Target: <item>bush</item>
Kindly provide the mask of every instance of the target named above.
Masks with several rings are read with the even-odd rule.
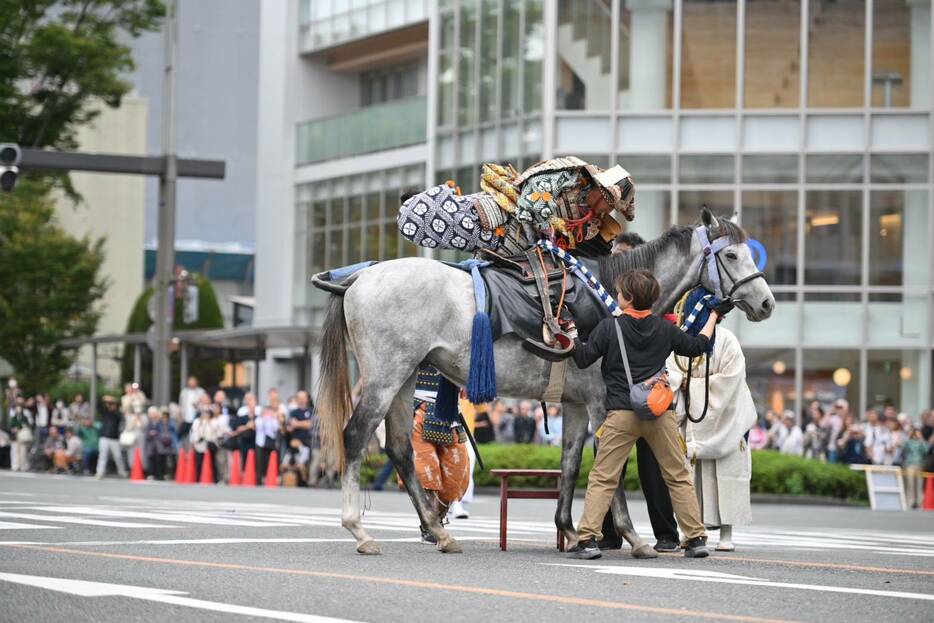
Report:
[[[851,501],[868,502],[868,495],[864,474],[845,465],[822,463],[818,461],[799,457],[783,455],[775,451],[764,450],[752,452],[753,463],[751,489],[755,493],[822,496]]]
[[[753,465],[751,487],[752,493],[820,496],[866,503],[868,499],[864,475],[844,465],[826,464],[813,460],[783,455],[774,451],[752,451]],[[560,469],[560,448],[552,446],[487,444],[479,447],[487,470],[482,472],[477,467],[474,484],[478,487],[499,487],[499,480],[488,472],[493,469]],[[364,462],[360,477],[363,483],[371,483],[386,460],[385,455],[372,455]],[[577,479],[577,487],[585,488],[593,460],[593,448],[589,443],[583,450],[581,469]],[[635,453],[633,449],[625,479],[625,490],[636,490],[640,488]],[[531,478],[515,478],[510,481],[518,486],[542,488],[555,486],[553,479]]]

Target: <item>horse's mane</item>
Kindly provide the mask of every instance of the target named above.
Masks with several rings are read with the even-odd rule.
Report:
[[[613,292],[617,279],[623,274],[631,270],[643,268],[650,269],[654,266],[657,256],[672,245],[677,245],[678,250],[685,255],[689,253],[697,224],[690,226],[673,226],[659,237],[638,246],[626,252],[602,257],[599,263],[601,283]],[[734,244],[746,242],[748,238],[746,232],[739,226],[728,219],[717,217],[720,228],[720,237],[726,236]]]

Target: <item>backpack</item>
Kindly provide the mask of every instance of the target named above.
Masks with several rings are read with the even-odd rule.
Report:
[[[669,410],[673,401],[673,392],[669,384],[667,372],[663,365],[661,370],[638,384],[633,382],[625,344],[619,322],[613,320],[630,390],[630,401],[632,409],[640,420],[653,421]]]

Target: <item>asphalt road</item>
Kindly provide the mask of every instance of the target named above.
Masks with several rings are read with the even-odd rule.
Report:
[[[647,561],[633,560],[625,549],[593,562],[570,560],[554,550],[553,501],[511,501],[509,551],[498,551],[498,498],[478,497],[469,520],[456,521],[450,528],[466,549],[463,555],[447,555],[417,541],[417,521],[406,496],[393,492],[368,494],[365,525],[382,546],[382,557],[356,555],[352,539],[339,525],[339,492],[296,489],[246,489],[0,473],[0,621],[236,621],[260,620],[390,622],[510,621],[693,621],[698,620],[847,622],[934,621],[934,513],[876,513],[862,508],[755,505],[755,526],[736,531],[737,552],[716,553],[706,560],[689,560],[673,554]],[[644,503],[632,503],[639,531],[649,535]]]

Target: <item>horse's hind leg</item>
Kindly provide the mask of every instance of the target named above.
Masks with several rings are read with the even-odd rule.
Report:
[[[586,437],[589,422],[588,411],[584,405],[579,404],[563,403],[563,419],[561,465],[562,477],[558,502],[555,517],[556,528],[564,533],[568,546],[572,547],[578,539],[571,514],[573,498],[576,483],[580,470],[582,452]]]
[[[439,549],[446,553],[460,553],[462,549],[452,536],[444,529],[427,493],[421,485],[415,471],[411,438],[413,414],[413,401],[415,378],[414,374],[393,401],[386,423],[386,450],[404,484],[421,522],[437,539]]]
[[[375,540],[369,536],[362,525],[360,503],[360,470],[365,450],[380,421],[385,417],[392,400],[392,394],[387,395],[387,390],[365,386],[361,398],[344,430],[345,467],[342,477],[342,526],[351,532],[357,542],[357,551],[362,554],[380,554],[380,549]]]
[[[636,531],[633,525],[626,500],[623,481],[622,479],[611,503],[611,510],[617,531],[631,546],[631,555],[636,558],[656,558],[657,554],[650,544],[641,538]]]

